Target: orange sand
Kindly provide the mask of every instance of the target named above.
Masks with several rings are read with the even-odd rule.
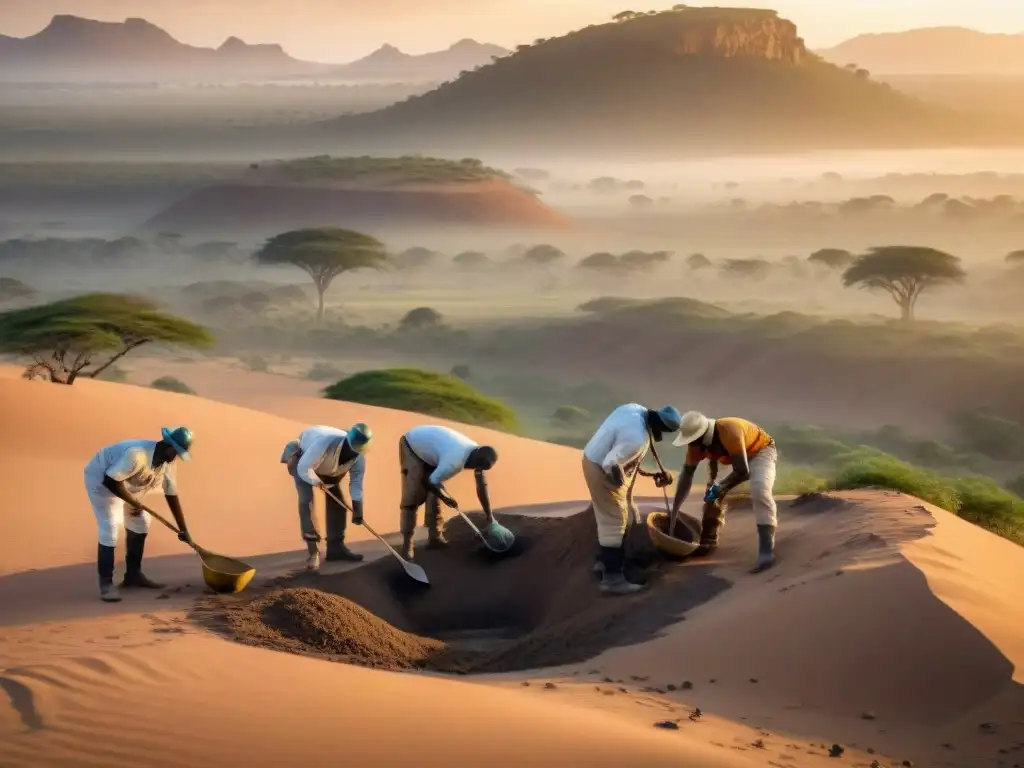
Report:
[[[241,646],[210,635],[185,617],[202,588],[196,558],[167,532],[155,528],[147,549],[149,575],[170,582],[166,598],[130,593],[120,605],[103,605],[96,595],[94,522],[81,486],[82,467],[97,448],[120,439],[158,434],[160,425],[186,423],[196,432],[195,460],[179,470],[183,504],[195,537],[204,546],[250,560],[260,569],[252,589],[302,562],[291,484],[278,460],[282,444],[308,423],[370,422],[378,438],[367,473],[367,519],[383,531],[397,528],[397,437],[423,417],[347,404],[245,391],[258,410],[124,385],[87,381],[69,387],[17,380],[6,367],[0,376],[0,690],[0,766],[281,766],[376,765],[745,766],[890,765],[995,766],[1024,762],[1024,672],[1024,550],[909,497],[881,492],[844,493],[837,508],[782,505],[777,568],[757,578],[745,574],[755,546],[750,513],[732,512],[716,557],[680,568],[711,568],[734,586],[642,645],[614,649],[587,663],[537,673],[454,680],[374,671]],[[465,427],[476,439],[493,439],[502,457],[490,484],[498,508],[553,502],[555,511],[576,511],[584,494],[576,451]],[[471,478],[458,478],[450,489],[469,509],[475,506]],[[355,547],[376,557],[383,549],[355,528]],[[825,754],[834,741],[847,747],[841,764]],[[679,730],[655,729],[658,720],[679,720]],[[704,717],[687,719],[696,706]]]

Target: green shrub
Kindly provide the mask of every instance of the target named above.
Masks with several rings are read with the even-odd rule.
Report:
[[[163,376],[153,381],[150,385],[152,388],[170,392],[193,395],[196,394],[188,385],[176,378],[171,376]]]
[[[363,372],[337,382],[323,390],[326,398],[415,412],[462,423],[494,428],[511,432],[518,431],[519,425],[515,412],[503,402],[486,396],[454,376],[416,369],[389,369]]]
[[[1000,487],[992,479],[977,477],[969,478],[953,478],[951,482],[960,499],[961,508],[959,514],[962,518],[987,529],[1005,538],[1024,544],[1024,501],[1018,496]]]
[[[1024,473],[1006,484],[1007,489],[1009,490],[1019,497],[1024,497]]]
[[[931,472],[904,463],[895,457],[876,449],[862,448],[837,457],[835,471],[830,479],[829,487],[838,490],[846,490],[866,488],[883,488],[899,491],[919,498],[956,514],[960,513],[960,497],[949,481]]]
[[[565,405],[557,407],[550,419],[554,425],[559,427],[570,428],[580,427],[585,425],[592,420],[591,414],[586,410],[576,406]]]

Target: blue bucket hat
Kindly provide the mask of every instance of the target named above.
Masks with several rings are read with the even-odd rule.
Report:
[[[666,432],[675,432],[680,429],[682,422],[682,417],[678,409],[672,406],[666,406],[656,411],[658,418],[664,426]]]
[[[350,448],[357,454],[361,454],[366,451],[373,436],[372,431],[368,425],[364,423],[355,423],[347,432],[347,440]]]
[[[181,459],[186,461],[190,459],[189,451],[193,442],[193,436],[191,431],[185,427],[179,427],[172,429],[164,427],[161,430],[162,439],[170,445]]]

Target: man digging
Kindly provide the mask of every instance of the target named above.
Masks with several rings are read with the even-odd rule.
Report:
[[[667,406],[655,411],[638,404],[632,403],[617,407],[604,421],[584,448],[582,462],[583,474],[589,490],[597,525],[599,556],[593,570],[602,574],[601,591],[611,595],[630,594],[644,588],[627,580],[623,572],[624,558],[623,544],[629,518],[632,514],[634,524],[639,521],[639,514],[633,503],[633,488],[640,466],[653,442],[660,442],[664,436],[679,429],[681,416],[676,408]],[[654,476],[656,485],[661,488],[672,484],[672,478],[668,473],[657,472]]]
[[[168,506],[179,528],[179,541],[192,544],[177,493],[175,459],[188,460],[193,440],[192,432],[184,427],[173,429],[163,428],[161,441],[139,439],[123,441],[99,450],[84,468],[85,487],[98,525],[98,547],[97,562],[101,600],[114,603],[121,600],[118,588],[113,582],[116,547],[121,528],[126,528],[125,572],[121,588],[161,589],[164,585],[151,580],[140,570],[151,519],[138,498],[161,485]],[[126,504],[131,514],[125,518]]]
[[[301,534],[308,548],[307,569],[316,570],[320,567],[319,544],[321,537],[313,516],[314,488],[330,492],[325,494],[326,561],[360,562],[364,559],[362,555],[352,552],[345,543],[347,523],[347,508],[343,503],[345,498],[340,486],[342,480],[348,475],[353,512],[352,519],[353,524],[361,524],[363,519],[363,484],[366,462],[364,455],[372,438],[372,432],[366,424],[358,423],[347,430],[321,425],[310,426],[286,445],[281,457],[294,481],[298,497],[298,506]]]
[[[466,436],[448,427],[433,425],[422,425],[409,430],[399,441],[399,461],[401,472],[400,530],[403,538],[401,554],[407,561],[414,558],[414,537],[419,507],[425,504],[425,522],[428,532],[427,549],[445,548],[448,544],[443,532],[443,519],[439,505],[439,501],[452,509],[458,509],[457,502],[444,491],[443,483],[467,468],[474,471],[477,496],[487,521],[482,533],[503,548],[512,543],[505,540],[508,532],[496,525],[491,508],[485,472],[493,468],[498,458],[496,450],[489,446],[481,446]]]
[[[759,544],[757,560],[750,573],[760,573],[774,564],[774,547],[777,524],[777,509],[773,494],[773,488],[776,475],[777,453],[774,439],[763,429],[749,421],[734,417],[711,419],[699,412],[691,411],[683,415],[680,433],[673,443],[677,446],[687,446],[682,473],[675,493],[672,515],[676,515],[689,494],[696,469],[702,460],[708,459],[708,482],[704,500],[700,544],[693,556],[705,556],[718,547],[720,529],[724,522],[724,513],[721,502],[734,487],[749,480],[751,499],[756,518]],[[721,483],[717,483],[718,464],[732,465],[732,472]]]

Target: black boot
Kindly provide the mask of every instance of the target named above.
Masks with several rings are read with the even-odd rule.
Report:
[[[602,592],[612,595],[623,595],[632,594],[643,589],[643,585],[633,583],[627,580],[623,574],[624,552],[620,547],[601,547],[601,559],[604,565],[604,569],[600,586]]]
[[[338,539],[334,540],[328,540],[326,544],[326,553],[325,560],[331,562],[337,561],[350,562],[360,562],[364,559],[363,555],[352,552],[346,545],[343,539]]]
[[[425,524],[428,530],[427,549],[443,549],[448,547],[449,543],[444,534],[444,519],[440,509],[440,503],[436,496],[431,494],[426,502],[425,517]]]
[[[101,600],[108,602],[117,602],[121,600],[118,589],[113,582],[116,554],[116,548],[98,544],[97,562],[99,578],[99,584]]]
[[[776,527],[771,525],[757,525],[759,545],[758,556],[755,564],[750,573],[756,574],[768,569],[774,564],[774,548]]]
[[[141,534],[131,531],[126,531],[126,551],[125,560],[126,568],[124,578],[120,586],[124,588],[134,588],[163,589],[165,585],[152,581],[142,572],[141,567],[147,534]]]

